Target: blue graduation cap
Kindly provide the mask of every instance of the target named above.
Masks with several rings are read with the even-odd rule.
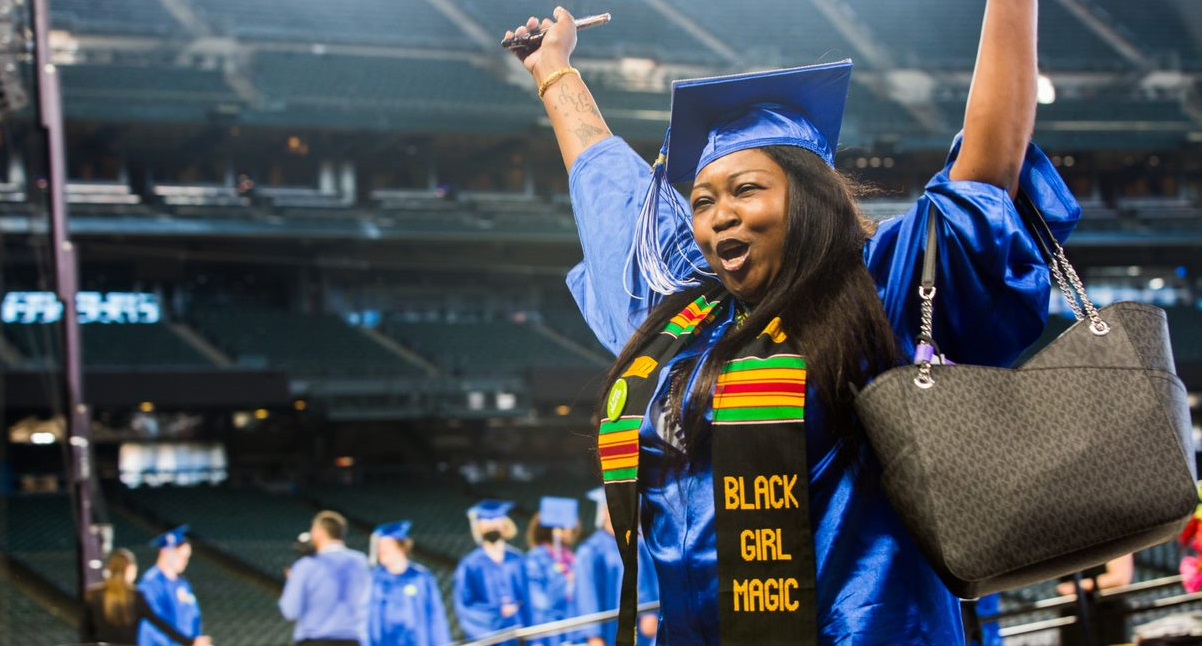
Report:
[[[508,513],[514,506],[513,502],[503,500],[487,499],[481,501],[472,507],[467,511],[469,517],[475,520],[490,520],[508,517]]]
[[[810,150],[832,166],[850,86],[851,60],[746,74],[677,81],[673,85],[669,135],[665,146],[667,157],[667,180],[672,183],[692,181],[702,168],[718,158],[745,149],[788,144]]]
[[[600,486],[587,492],[586,497],[599,505],[606,505],[606,498],[605,491],[603,486]]]
[[[540,501],[539,522],[543,527],[560,528],[573,528],[579,526],[579,508],[578,501],[572,498],[554,497],[542,497]]]
[[[381,525],[374,530],[373,536],[380,538],[388,538],[400,541],[408,540],[412,525],[411,521],[406,520],[397,522]]]
[[[149,543],[150,545],[161,549],[178,547],[187,541],[186,534],[190,530],[190,526],[185,524],[168,531],[153,538]]]

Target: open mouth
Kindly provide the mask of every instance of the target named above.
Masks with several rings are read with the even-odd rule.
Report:
[[[722,241],[716,246],[715,251],[725,271],[730,272],[736,272],[742,269],[745,265],[747,261],[749,249],[749,244],[738,240],[730,239]]]

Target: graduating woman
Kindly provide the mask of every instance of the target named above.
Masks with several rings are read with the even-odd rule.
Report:
[[[414,544],[410,534],[412,524],[409,520],[380,526],[372,534],[372,561],[376,564],[372,572],[368,619],[368,638],[370,646],[446,646],[452,642],[444,606],[436,578],[428,569],[410,559]]]
[[[1037,1],[988,0],[962,135],[954,140],[946,167],[934,175],[910,213],[875,226],[860,216],[850,183],[832,168],[852,66],[846,62],[675,84],[664,162],[649,168],[625,142],[612,136],[583,79],[569,62],[577,40],[571,14],[559,8],[552,19],[531,19],[506,37],[544,31],[540,45],[517,52],[537,84],[566,166],[585,260],[568,275],[569,287],[597,338],[617,355],[599,415],[598,450],[618,544],[626,564],[619,645],[633,643],[638,533],[645,538],[659,580],[662,608],[659,641],[666,644],[760,644],[919,645],[964,643],[959,603],[946,589],[908,534],[879,486],[880,472],[851,406],[858,388],[914,352],[919,325],[917,281],[929,218],[935,218],[938,248],[936,341],[946,356],[965,363],[1007,365],[1042,332],[1049,298],[1048,270],[1015,204],[1020,191],[1039,209],[1061,241],[1070,232],[1081,210],[1047,158],[1030,143],[1035,118]],[[670,188],[671,183],[692,183],[687,199]]]

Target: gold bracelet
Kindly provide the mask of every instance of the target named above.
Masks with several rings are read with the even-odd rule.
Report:
[[[556,71],[547,76],[540,84],[538,88],[538,96],[541,100],[549,87],[567,75],[575,75],[580,78],[580,72],[576,69],[571,67],[567,67]]]

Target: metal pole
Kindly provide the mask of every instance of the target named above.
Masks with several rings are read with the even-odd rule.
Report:
[[[69,237],[65,184],[66,178],[66,162],[61,92],[58,71],[52,60],[49,45],[49,0],[31,0],[35,77],[37,81],[39,122],[45,134],[48,189],[50,211],[51,255],[54,261],[56,293],[63,305],[61,325],[63,333],[62,384],[65,395],[65,415],[68,443],[66,469],[73,500],[76,506],[78,571],[81,595],[87,587],[101,581],[102,556],[99,537],[93,530],[93,461],[90,426],[91,412],[84,399],[81,338],[77,315],[78,265],[76,249]]]

